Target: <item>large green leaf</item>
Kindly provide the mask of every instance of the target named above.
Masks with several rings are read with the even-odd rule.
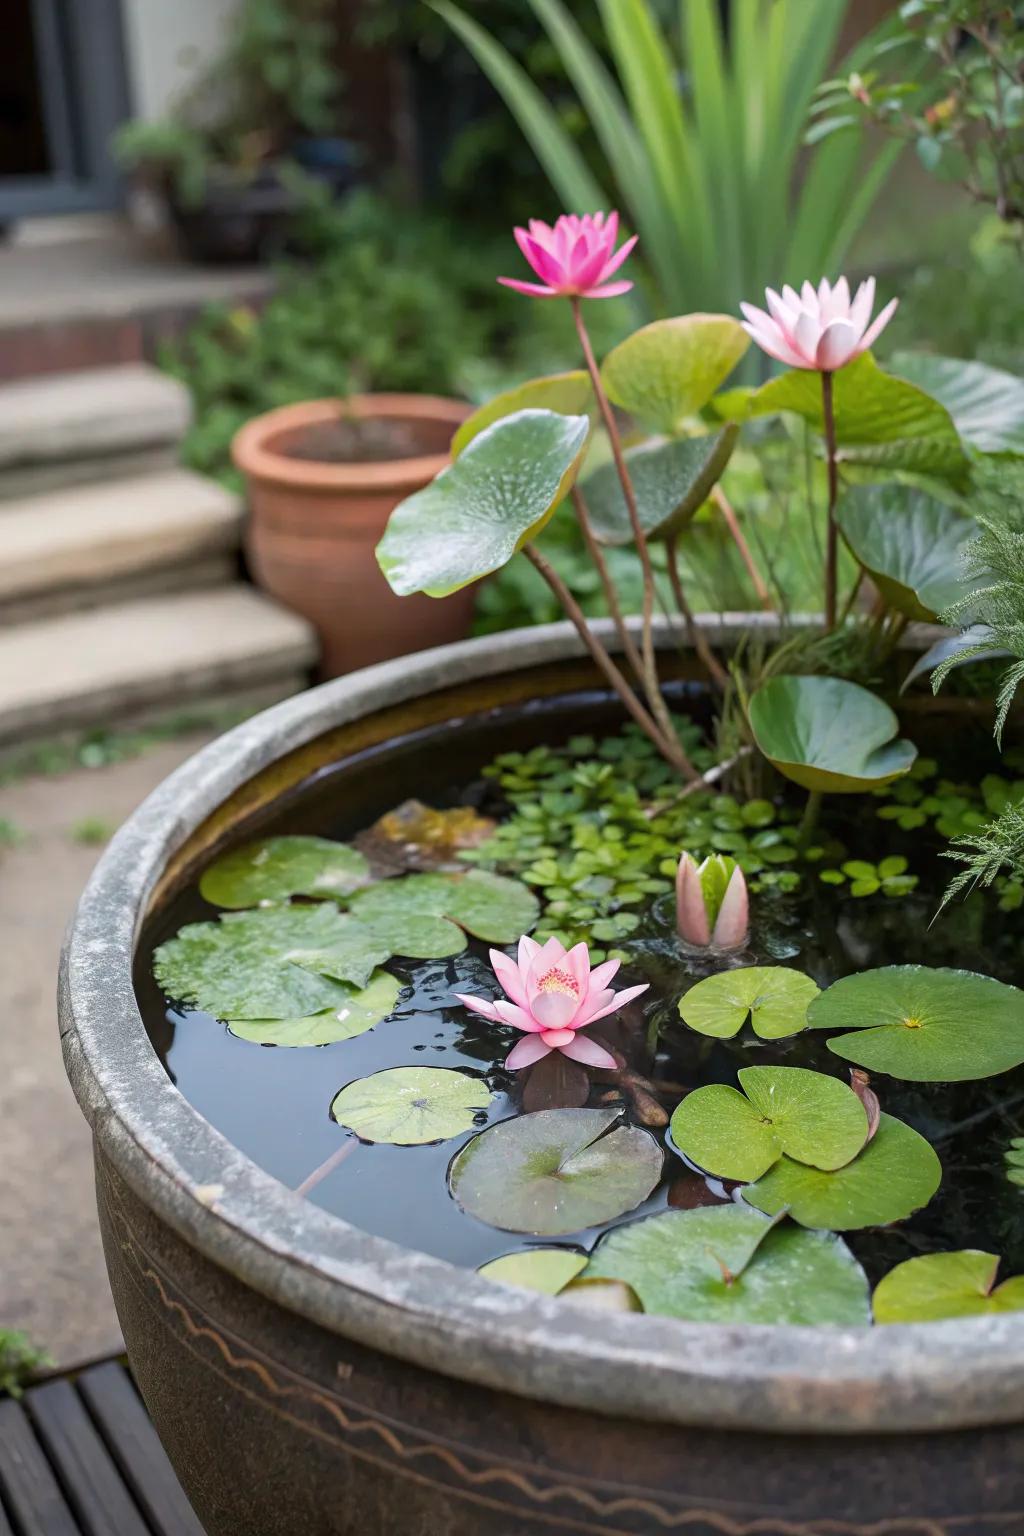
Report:
[[[830,1171],[846,1165],[860,1152],[868,1136],[868,1119],[859,1097],[840,1079],[799,1067],[746,1067],[737,1073],[742,1092],[723,1084],[709,1084],[687,1094],[672,1116],[671,1133],[678,1150],[701,1169],[720,1178],[746,1183],[757,1180],[784,1154],[797,1161]]]
[[[450,1139],[472,1128],[478,1114],[489,1106],[492,1096],[485,1083],[460,1072],[441,1068],[403,1067],[384,1070],[350,1083],[336,1095],[331,1105],[331,1117],[364,1140],[399,1145],[418,1145]]]
[[[941,1163],[929,1143],[909,1126],[883,1113],[876,1134],[854,1160],[835,1171],[823,1171],[783,1156],[759,1181],[744,1188],[743,1197],[748,1203],[771,1216],[786,1211],[801,1225],[832,1232],[884,1225],[905,1219],[928,1203],[941,1183]]]
[[[687,1320],[742,1324],[859,1325],[870,1321],[867,1278],[843,1241],[829,1234],[808,1232],[787,1224],[781,1226],[734,1205],[660,1214],[613,1230],[599,1243],[583,1278],[616,1279],[632,1287],[646,1311]]]
[[[377,550],[378,562],[393,591],[402,596],[418,592],[441,598],[501,568],[524,544],[538,535],[573,484],[581,462],[589,430],[588,416],[568,416],[545,410],[523,410],[487,426],[431,484],[396,506]]]
[[[454,1159],[450,1174],[451,1191],[463,1210],[490,1225],[506,1230],[546,1236],[565,1235],[615,1219],[638,1206],[651,1192],[660,1177],[664,1160],[660,1147],[646,1131],[622,1123],[620,1109],[553,1109],[505,1120],[470,1140]]]
[[[963,554],[978,532],[975,522],[947,504],[915,487],[894,482],[885,484],[857,486],[846,492],[838,504],[836,516],[841,531],[856,560],[866,569],[887,603],[909,618],[923,622],[936,622],[938,615],[966,594]]]
[[[294,895],[328,899],[344,896],[366,881],[370,868],[364,856],[346,844],[312,836],[283,836],[246,844],[223,855],[207,868],[200,879],[200,893],[210,904],[236,909],[256,906],[265,902],[282,902]]]
[[[730,427],[706,436],[649,441],[626,450],[625,457],[636,496],[641,524],[650,538],[667,538],[683,529],[710,494],[727,465],[736,441],[736,428]],[[587,477],[583,485],[592,524],[599,542],[612,546],[631,543],[634,533],[615,464],[603,464]]]
[[[868,1070],[911,1081],[934,1082],[975,1080],[1005,1072],[1024,1062],[1024,991],[986,976],[962,970],[908,965],[883,967],[842,978],[822,993],[809,1010],[808,1024],[815,1029],[847,1029],[855,1032],[827,1041],[834,1054]]]
[[[303,1017],[284,1019],[230,1020],[227,1025],[234,1035],[258,1044],[285,1047],[305,1047],[325,1045],[353,1038],[373,1028],[392,1012],[401,988],[396,978],[383,971],[376,971],[365,989],[349,988],[347,1001],[326,1011]]]
[[[866,353],[834,374],[834,405],[837,439],[842,459],[939,475],[962,476],[966,466],[964,447],[947,407],[921,389],[880,369],[870,353]],[[820,434],[824,427],[821,375],[813,370],[790,370],[755,390],[737,389],[716,397],[715,409],[722,418],[740,421],[787,411],[802,417]]]
[[[192,1005],[225,1020],[289,1020],[348,1005],[352,990],[342,982],[364,988],[374,968],[393,953],[353,918],[342,915],[331,905],[301,907],[272,907],[223,915],[219,920],[188,925],[154,952],[154,975],[166,994],[178,1002]]]
[[[1012,374],[980,363],[922,353],[899,353],[890,360],[893,372],[915,384],[937,399],[948,409],[963,440],[982,452],[1024,455],[1024,381]]]
[[[348,906],[360,923],[392,953],[422,958],[440,958],[460,952],[467,945],[462,929],[497,945],[514,942],[536,924],[539,908],[536,896],[521,882],[486,871],[474,870],[464,875],[424,874],[379,882],[354,893]]]
[[[571,1248],[542,1248],[538,1247],[517,1252],[500,1257],[481,1266],[477,1273],[493,1281],[516,1286],[549,1295],[558,1295],[587,1266],[587,1255]]]
[[[884,1276],[876,1288],[872,1300],[874,1319],[879,1324],[907,1323],[996,1314],[1024,1309],[1024,1276],[1015,1276],[995,1286],[1000,1258],[977,1249],[923,1255],[904,1261]]]
[[[686,421],[702,409],[746,352],[750,341],[738,321],[728,315],[692,314],[655,322],[635,332],[607,355],[601,369],[602,382],[611,400],[660,433],[670,436],[679,431]]]
[[[713,974],[691,987],[680,1000],[679,1012],[685,1023],[697,1032],[717,1038],[731,1038],[737,1034],[749,1017],[755,1032],[761,1039],[778,1039],[794,1034],[806,1027],[808,1007],[820,990],[813,980],[802,973],[786,967],[765,966],[730,969]]]
[[[758,748],[782,774],[808,790],[830,793],[852,793],[881,787],[908,773],[917,755],[914,744],[896,736],[900,725],[894,712],[871,692],[847,680],[824,676],[779,676],[768,679],[749,700],[749,721]]]
[[[527,409],[540,409],[570,416],[589,414],[595,407],[592,384],[588,373],[583,369],[528,380],[498,395],[475,411],[456,431],[451,444],[452,456],[457,457],[487,427],[497,421]]]

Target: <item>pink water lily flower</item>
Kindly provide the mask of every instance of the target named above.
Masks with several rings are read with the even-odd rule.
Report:
[[[810,282],[805,281],[799,294],[789,285],[784,286],[781,295],[769,288],[765,291],[769,313],[745,302],[740,306],[745,316],[744,329],[763,350],[774,358],[797,369],[832,372],[849,363],[871,347],[894,314],[899,300],[892,299],[869,325],[875,298],[875,277],[862,282],[852,300],[847,279],[841,276],[833,287],[823,277],[816,291]]]
[[[618,1064],[607,1050],[577,1033],[595,1021],[614,1012],[649,989],[646,983],[614,992],[607,986],[619,967],[619,960],[609,960],[591,969],[588,946],[581,942],[567,952],[558,939],[550,938],[543,946],[526,935],[519,942],[517,962],[495,948],[488,952],[495,974],[508,999],[487,1000],[457,993],[460,1002],[491,1021],[509,1024],[527,1033],[508,1056],[505,1066],[514,1070],[527,1067],[556,1049],[572,1059],[593,1067],[613,1068]]]
[[[581,216],[561,215],[553,228],[539,220],[530,220],[528,230],[516,226],[514,234],[522,253],[541,282],[537,284],[500,276],[499,282],[522,293],[539,297],[610,298],[628,292],[634,285],[629,281],[607,281],[622,265],[636,244],[637,235],[629,239],[615,252],[619,221],[618,212],[606,215],[602,212]]]

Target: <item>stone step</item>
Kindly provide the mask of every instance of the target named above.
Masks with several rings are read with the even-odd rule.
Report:
[[[148,364],[128,364],[0,385],[0,497],[18,497],[73,483],[139,473],[175,464],[179,442],[189,426],[191,408],[189,393],[181,383]]]
[[[0,629],[0,748],[100,725],[188,713],[196,704],[225,704],[284,697],[304,687],[317,650],[312,627],[250,587],[239,583],[209,591],[154,598]]]
[[[0,503],[0,625],[163,591],[182,590],[229,580],[234,571],[244,509],[242,501],[211,480],[182,469],[172,469],[143,476],[76,486]]]

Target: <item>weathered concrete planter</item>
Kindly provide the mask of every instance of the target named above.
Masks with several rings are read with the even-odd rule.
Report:
[[[145,914],[166,901],[213,845],[323,765],[402,733],[579,685],[589,672],[566,625],[447,647],[355,674],[276,707],[209,746],[170,778],[125,825],[96,869],[69,935],[61,972],[61,1021],[68,1072],[95,1136],[98,1200],[110,1277],[134,1369],[161,1436],[210,1536],[506,1536],[546,1531],[727,1536],[924,1536],[1024,1530],[1024,1315],[862,1331],[716,1327],[642,1316],[594,1314],[511,1290],[353,1229],[294,1195],[234,1148],[179,1095],[151,1048],[132,991],[132,955]]]

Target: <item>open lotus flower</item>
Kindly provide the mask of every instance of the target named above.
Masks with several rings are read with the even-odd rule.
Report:
[[[677,872],[677,929],[684,942],[695,947],[728,950],[740,947],[748,937],[749,899],[744,873],[734,860],[723,855],[715,855],[705,859],[699,866],[688,852],[681,855]]]
[[[609,298],[628,292],[633,286],[630,281],[608,282],[609,278],[621,267],[636,243],[637,237],[633,235],[616,253],[615,246],[618,233],[618,213],[613,211],[606,216],[603,212],[581,216],[561,215],[553,228],[538,220],[530,220],[528,230],[517,226],[514,232],[518,245],[535,273],[541,280],[540,284],[500,276],[499,282],[522,293],[540,297]]]
[[[588,946],[581,942],[568,951],[553,937],[543,945],[524,935],[519,942],[517,962],[495,948],[489,951],[494,972],[508,999],[487,1000],[457,993],[460,1002],[491,1021],[509,1024],[525,1032],[527,1037],[516,1045],[504,1064],[513,1070],[527,1067],[555,1050],[586,1065],[612,1069],[618,1064],[607,1050],[577,1033],[596,1020],[614,1012],[647,990],[647,983],[614,992],[607,985],[619,968],[619,960],[609,960],[591,969]]]
[[[746,318],[743,328],[767,354],[797,369],[832,372],[846,365],[871,347],[894,314],[899,300],[892,299],[869,326],[875,295],[875,277],[862,282],[852,300],[847,279],[841,276],[833,287],[823,278],[817,289],[805,280],[799,294],[792,287],[784,285],[781,296],[771,288],[765,290],[769,313],[745,302],[740,306]]]

